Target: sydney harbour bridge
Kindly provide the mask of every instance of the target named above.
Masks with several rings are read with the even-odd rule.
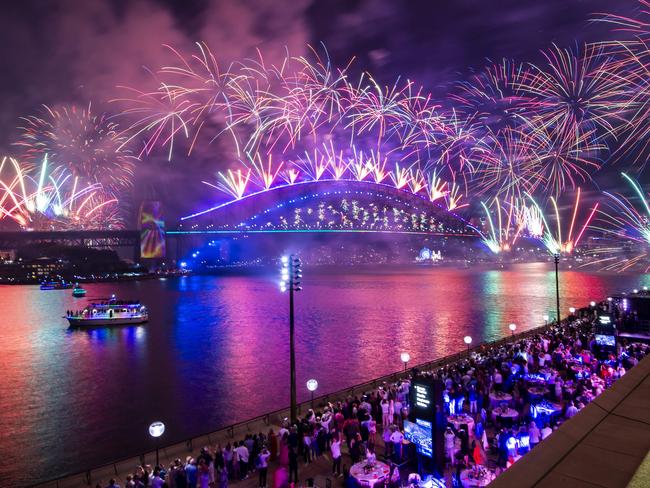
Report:
[[[182,217],[176,222],[163,223],[161,215],[151,220],[160,221],[160,236],[164,237],[168,251],[165,256],[170,259],[179,259],[190,249],[201,245],[210,240],[276,234],[296,236],[301,234],[362,235],[417,235],[441,239],[475,239],[481,236],[475,226],[455,210],[451,210],[442,202],[434,201],[405,189],[398,189],[391,185],[366,181],[321,180],[284,185],[218,203]],[[0,246],[5,248],[28,243],[49,242],[100,248],[128,247],[133,249],[133,257],[140,259],[141,229],[127,230],[95,230],[16,232],[0,232]]]

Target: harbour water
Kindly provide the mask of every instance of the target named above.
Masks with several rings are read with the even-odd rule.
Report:
[[[152,449],[146,427],[154,420],[162,420],[168,426],[162,442],[171,443],[288,405],[288,299],[278,291],[276,269],[254,276],[194,276],[137,282],[89,284],[87,299],[72,298],[70,290],[40,291],[37,286],[0,286],[0,340],[4,347],[0,360],[0,432],[13,432],[0,438],[0,486],[25,486]],[[543,314],[555,312],[554,274],[549,264],[531,264],[495,271],[440,268],[304,270],[303,289],[296,299],[298,400],[307,399],[306,380],[313,377],[319,381],[318,394],[333,391],[401,369],[400,352],[409,351],[412,365],[463,350],[463,336],[471,335],[476,343],[509,335],[508,324],[514,322],[520,331],[543,324]],[[150,309],[150,322],[143,326],[70,330],[62,317],[68,309],[81,309],[89,299],[105,298],[114,292],[120,299],[140,298]],[[571,270],[561,272],[562,312],[616,292],[650,284],[650,275],[605,275]]]

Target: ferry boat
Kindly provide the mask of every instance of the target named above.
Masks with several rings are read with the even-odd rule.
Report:
[[[75,283],[72,293],[73,298],[74,297],[83,297],[86,295],[86,291],[84,288],[80,287],[78,283]]]
[[[117,300],[114,294],[109,300],[96,303],[91,303],[80,312],[68,311],[65,317],[72,328],[73,327],[119,325],[134,325],[146,323],[148,320],[148,313],[147,308],[138,301],[129,301]]]
[[[74,286],[70,283],[63,280],[51,280],[49,281],[43,281],[40,286],[40,290],[52,290],[69,289]]]

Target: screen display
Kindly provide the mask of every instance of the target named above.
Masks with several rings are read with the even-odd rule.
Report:
[[[141,204],[139,217],[141,238],[141,257],[146,259],[157,258],[164,258],[166,253],[165,242],[164,221],[162,217],[162,206],[160,202],[154,201],[146,201]]]
[[[431,421],[433,420],[433,414],[435,409],[433,389],[433,383],[424,379],[417,378],[412,384],[410,393],[412,405],[412,410],[414,417]]]
[[[596,343],[600,346],[616,347],[616,338],[614,335],[610,335],[596,334],[595,337]]]
[[[416,422],[404,421],[404,438],[416,445],[417,452],[428,457],[433,457],[432,424],[431,422],[416,418]]]

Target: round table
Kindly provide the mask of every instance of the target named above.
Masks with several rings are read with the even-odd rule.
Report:
[[[486,471],[484,477],[480,478],[473,478],[474,474],[472,469],[467,469],[462,471],[461,470],[460,478],[462,486],[467,488],[474,487],[485,487],[492,481],[496,478],[495,474],[490,471]]]
[[[490,401],[492,408],[498,407],[503,403],[508,403],[509,405],[512,401],[512,395],[507,393],[499,392],[492,392],[489,396]]]
[[[532,386],[527,389],[527,390],[531,397],[543,397],[547,392],[548,394],[548,389],[545,387],[540,387]]]
[[[509,407],[505,409],[496,409],[492,411],[492,417],[494,422],[496,422],[498,418],[508,419],[513,423],[519,417],[519,413],[514,409]]]
[[[589,366],[588,366],[578,363],[571,365],[570,368],[574,373],[577,377],[586,377],[590,375],[590,370]]]
[[[556,371],[552,368],[540,368],[539,370],[539,374],[543,375],[546,379],[547,380],[549,380],[551,377],[552,376],[556,374]]]
[[[368,465],[366,461],[362,461],[355,464],[350,467],[350,474],[360,485],[372,487],[375,483],[382,482],[390,475],[390,467],[386,464],[376,460],[372,465]],[[369,469],[365,469],[367,465]]]
[[[470,437],[474,435],[474,424],[475,424],[474,420],[471,416],[464,414],[458,415],[451,415],[447,417],[448,423],[453,425],[456,430],[460,429],[461,425],[466,424],[468,429],[468,434]]]

